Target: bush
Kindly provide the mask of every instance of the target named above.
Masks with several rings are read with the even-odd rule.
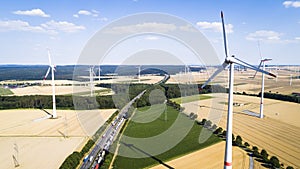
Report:
[[[254,157],[260,157],[259,149],[255,146],[254,145],[252,149]]]
[[[289,166],[285,169],[295,169],[291,166]]]
[[[222,133],[222,136],[225,137],[226,137],[227,132],[226,131],[225,129]]]
[[[280,167],[280,163],[278,158],[276,156],[272,156],[270,159],[270,164],[274,167],[279,168]]]
[[[242,146],[242,140],[241,136],[238,135],[236,138],[235,143],[237,146]]]
[[[74,152],[66,158],[62,165],[61,165],[59,169],[65,169],[76,168],[79,164],[81,158],[83,157],[81,153],[74,151],[76,152]]]
[[[214,134],[218,135],[222,133],[223,130],[222,127],[217,128],[214,132]]]
[[[209,119],[208,122],[207,120],[204,124],[204,127],[209,129],[210,127],[211,129],[212,123]]]
[[[245,142],[244,145],[247,149],[250,145],[248,142]]]
[[[269,155],[265,149],[262,149],[260,154],[264,161],[267,162],[268,162],[268,155]]]

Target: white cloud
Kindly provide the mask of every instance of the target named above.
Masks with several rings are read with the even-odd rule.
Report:
[[[83,26],[79,26],[69,22],[64,21],[58,22],[52,20],[43,24],[36,26],[34,26],[30,25],[30,23],[20,20],[8,20],[4,21],[0,20],[0,32],[19,31],[27,32],[40,33],[46,33],[52,35],[58,34],[60,32],[72,33],[77,32],[81,30],[85,30],[85,27]]]
[[[222,23],[220,22],[197,22],[196,25],[200,27],[200,28],[204,30],[208,30],[216,32],[222,32]],[[233,33],[233,25],[231,24],[227,24],[225,25],[226,33]]]
[[[65,33],[70,33],[77,32],[81,30],[85,30],[86,28],[83,26],[76,25],[73,23],[72,23],[65,21],[61,21],[57,22],[57,21],[52,20],[44,24],[41,24],[42,27],[48,30],[58,31],[67,32]]]
[[[13,13],[18,15],[22,15],[35,16],[45,17],[49,17],[51,16],[45,13],[45,12],[40,9],[36,8],[38,9],[27,10],[25,11],[17,10],[19,11],[14,11]]]
[[[196,32],[197,30],[193,27],[190,25],[183,25],[185,26],[180,26],[179,29],[183,31],[190,32]]]
[[[98,17],[99,15],[99,11],[93,9],[93,10],[90,11],[86,10],[80,10],[75,14],[72,16],[77,18],[81,15],[89,16]]]
[[[85,10],[82,10],[78,11],[78,14],[81,15],[91,15],[93,14],[89,11]]]
[[[153,22],[145,22],[147,23],[133,25],[119,26],[111,28],[106,30],[106,33],[116,34],[129,33],[144,32],[142,31],[153,32],[158,32],[163,33],[176,30],[176,25],[172,24],[159,23]]]
[[[300,40],[300,37],[295,37],[295,40]]]
[[[0,19],[0,31],[4,32],[9,31],[20,31],[37,32],[47,32],[46,30],[39,26],[32,26],[27,22],[19,20],[13,20],[1,21]]]
[[[274,31],[266,30],[261,30],[257,31],[253,33],[249,33],[246,38],[248,40],[260,40],[275,41],[279,41],[282,34]]]
[[[284,1],[283,4],[285,7],[285,8],[294,7],[295,8],[299,8],[300,6],[300,1]]]

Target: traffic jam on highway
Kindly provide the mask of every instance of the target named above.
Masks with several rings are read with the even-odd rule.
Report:
[[[122,125],[123,125],[126,120],[127,113],[132,104],[144,94],[146,90],[142,92],[133,99],[121,110],[119,114],[108,127],[107,129],[104,133],[101,138],[99,138],[91,152],[83,159],[83,162],[80,168],[81,169],[98,169],[103,163],[105,159],[105,156],[108,154],[110,146],[111,146],[120,130]]]

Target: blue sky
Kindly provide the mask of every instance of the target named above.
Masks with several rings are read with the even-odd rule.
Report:
[[[60,1],[56,0],[50,1],[26,0],[0,1],[0,64],[47,64],[48,60],[46,48],[50,48],[54,62],[58,65],[75,64],[84,46],[93,35],[104,26],[117,19],[125,16],[143,12],[161,12],[177,16],[189,22],[202,32],[207,38],[215,49],[221,61],[224,57],[222,35],[220,27],[220,10],[224,11],[227,30],[229,52],[252,64],[258,64],[260,58],[258,47],[258,41],[260,41],[261,53],[263,57],[273,58],[272,64],[300,64],[300,1],[262,0],[225,0],[221,1],[211,0],[202,1],[195,0],[191,1],[167,0],[112,0],[108,1],[100,0],[66,0]],[[118,64],[117,59],[107,63],[114,64]]]

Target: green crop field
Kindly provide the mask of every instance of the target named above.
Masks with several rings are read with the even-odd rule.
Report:
[[[170,106],[164,107],[164,105],[155,105],[150,108],[146,107],[140,108],[134,115],[132,119],[128,124],[124,132],[124,135],[136,138],[147,138],[155,136],[162,134],[167,130],[172,129],[169,134],[167,138],[162,138],[162,140],[157,141],[157,146],[162,148],[166,146],[167,142],[173,139],[172,143],[179,136],[186,136],[180,141],[168,150],[157,155],[152,155],[151,151],[157,147],[146,146],[132,143],[122,137],[120,143],[118,154],[122,153],[134,155],[139,156],[145,156],[142,158],[133,158],[125,157],[121,155],[116,157],[116,160],[114,161],[113,168],[120,169],[136,169],[145,168],[159,164],[167,161],[190,153],[214,144],[221,141],[218,137],[212,134],[207,140],[207,141],[201,144],[199,142],[199,137],[201,130],[207,130],[193,121],[188,118],[185,114],[180,113],[176,110]],[[143,120],[148,122],[146,123],[141,123]],[[175,126],[176,123],[177,125],[179,120],[179,125]]]
[[[171,101],[173,101],[179,104],[184,103],[192,102],[194,101],[208,99],[212,98],[212,96],[204,95],[191,95],[193,96],[189,96],[177,98],[171,99]]]
[[[10,95],[14,93],[9,89],[1,88],[0,88],[0,95]]]

